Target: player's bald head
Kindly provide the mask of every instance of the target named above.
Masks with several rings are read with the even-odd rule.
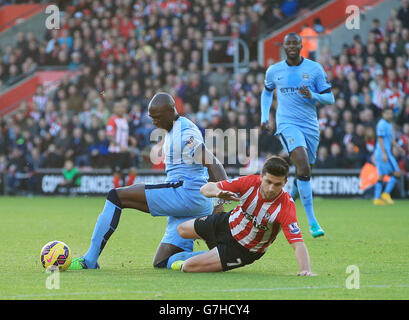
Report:
[[[153,124],[159,128],[162,128],[170,131],[173,125],[175,118],[178,114],[175,107],[175,102],[172,96],[165,92],[160,92],[156,94],[151,100],[148,107],[148,115],[152,118]]]
[[[284,38],[284,43],[290,40],[297,40],[298,42],[302,42],[302,39],[300,35],[294,32],[291,32],[287,34]]]
[[[156,94],[155,94],[153,98],[151,100],[148,107],[149,110],[168,111],[176,111],[175,106],[175,102],[172,96],[169,94],[165,92],[160,92]]]

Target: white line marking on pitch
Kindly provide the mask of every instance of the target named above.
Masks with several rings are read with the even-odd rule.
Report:
[[[129,294],[146,294],[150,293],[157,294],[167,294],[180,293],[177,291],[106,291],[104,292],[73,292],[61,293],[37,294],[1,296],[0,295],[0,299],[12,299],[27,298],[50,297],[68,296],[95,295],[106,295]],[[247,288],[225,289],[205,290],[200,291],[202,292],[244,292],[267,291],[275,291],[298,290],[303,290],[326,289],[346,289],[345,286],[309,286],[305,287],[289,287],[267,288]],[[404,284],[402,285],[373,285],[361,286],[361,289],[366,288],[409,288],[409,284]],[[192,293],[197,291],[191,291]],[[186,293],[188,291],[183,291]]]

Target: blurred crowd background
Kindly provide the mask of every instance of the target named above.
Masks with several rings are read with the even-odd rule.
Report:
[[[4,88],[13,84],[38,66],[56,66],[67,67],[78,74],[74,77],[66,77],[55,90],[47,93],[41,85],[31,100],[22,103],[19,109],[10,116],[0,116],[0,173],[6,173],[10,191],[18,186],[17,172],[32,173],[39,168],[63,168],[69,159],[79,169],[111,168],[115,171],[131,168],[164,169],[163,163],[152,164],[149,158],[150,150],[161,145],[149,141],[150,134],[154,128],[147,112],[148,102],[158,90],[169,92],[175,99],[178,112],[196,123],[202,132],[207,129],[258,129],[258,158],[230,165],[225,162],[226,169],[254,165],[253,161],[262,163],[268,155],[283,153],[280,141],[260,128],[260,95],[264,85],[265,68],[257,63],[257,43],[259,36],[309,9],[310,1],[292,0],[271,1],[255,0],[178,0],[170,1],[150,0],[56,1],[64,12],[60,30],[49,30],[43,41],[32,33],[17,33],[14,46],[0,47],[0,87]],[[341,55],[333,55],[328,49],[321,51],[318,60],[326,70],[335,98],[335,105],[317,107],[321,134],[321,140],[315,168],[341,168],[358,169],[371,160],[376,141],[375,127],[383,108],[392,108],[395,115],[396,138],[405,152],[394,151],[402,171],[408,174],[409,168],[409,2],[402,0],[401,8],[391,12],[387,25],[382,25],[375,19],[365,44],[357,34],[352,43],[345,43]],[[203,63],[202,46],[207,45],[210,62],[228,62],[234,59],[230,42],[204,42],[203,39],[217,36],[238,37],[246,42],[250,50],[250,65],[247,73],[235,74],[231,68]],[[310,27],[318,35],[326,32],[318,20]],[[315,58],[315,52],[308,52],[309,58]],[[11,1],[0,1],[0,5],[7,5]]]

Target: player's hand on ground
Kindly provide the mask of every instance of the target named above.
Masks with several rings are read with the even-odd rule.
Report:
[[[305,271],[301,271],[296,275],[299,276],[316,276],[316,274],[314,274],[310,271],[304,270]]]
[[[230,191],[220,190],[217,195],[217,199],[218,198],[228,201],[239,201],[240,199],[238,195]]]
[[[297,91],[303,96],[303,98],[311,99],[311,93],[309,89],[304,85]]]

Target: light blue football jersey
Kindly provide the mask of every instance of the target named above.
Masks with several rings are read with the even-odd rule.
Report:
[[[381,137],[383,138],[383,142],[384,148],[388,156],[392,155],[392,142],[394,133],[393,132],[393,128],[392,123],[389,122],[384,119],[380,119],[377,124],[376,129],[377,140],[375,150],[375,157],[378,158],[382,158],[382,151],[380,147],[378,138]]]
[[[165,168],[167,175],[166,182],[184,180],[184,186],[188,188],[199,188],[206,183],[209,177],[207,168],[193,160],[193,156],[197,148],[201,147],[204,143],[203,137],[197,126],[187,118],[180,116],[175,122],[170,132],[166,134],[163,147]]]
[[[316,106],[316,100],[304,98],[298,91],[304,84],[311,92],[320,93],[331,88],[331,84],[327,81],[327,76],[322,66],[318,63],[308,59],[304,58],[298,66],[289,66],[285,60],[277,63],[269,67],[266,72],[265,81],[265,86],[267,90],[276,90],[278,106],[276,112],[276,118],[277,134],[289,126],[297,126],[303,129],[306,134],[313,134],[319,131]]]

